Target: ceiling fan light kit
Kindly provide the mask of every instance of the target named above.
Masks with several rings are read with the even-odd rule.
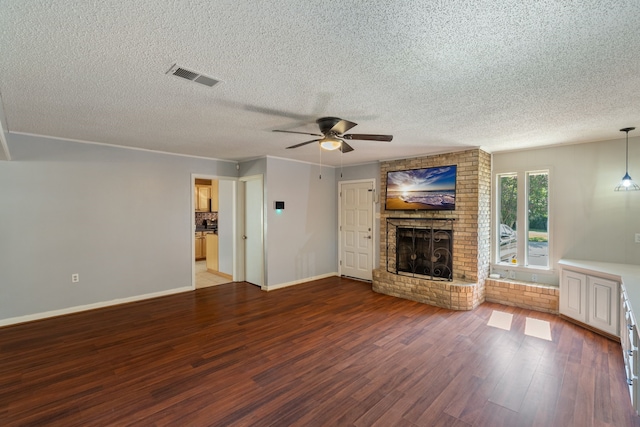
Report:
[[[337,138],[329,136],[325,137],[318,141],[320,145],[323,149],[331,151],[335,150],[341,147],[343,143],[343,141]]]
[[[635,127],[628,127],[619,130],[626,133],[626,163],[625,174],[622,179],[620,183],[615,187],[614,191],[639,191],[640,187],[633,181],[628,172],[628,146],[629,148],[628,139],[628,135],[629,131],[635,130]]]
[[[317,139],[312,140],[286,147],[288,149],[297,148],[314,142],[318,142],[321,148],[330,151],[339,149],[343,154],[355,150],[344,140],[368,140],[373,141],[388,142],[393,139],[393,135],[356,134],[343,134],[358,124],[335,117],[324,117],[316,120],[322,134],[281,130],[272,130],[276,132],[292,133],[322,137]]]

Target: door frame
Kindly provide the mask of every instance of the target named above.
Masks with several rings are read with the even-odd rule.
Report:
[[[348,184],[367,183],[371,183],[373,192],[372,196],[371,213],[372,235],[371,243],[372,245],[370,264],[372,269],[376,268],[375,259],[376,261],[377,245],[378,245],[377,238],[379,234],[379,227],[376,227],[376,219],[379,215],[377,217],[375,207],[378,200],[378,194],[376,185],[376,181],[373,177],[369,179],[362,179],[339,181],[338,184],[338,236],[338,275],[342,277],[342,257],[343,245],[341,236],[342,230],[342,196],[343,185]]]
[[[189,222],[191,233],[191,260],[192,266],[191,270],[192,274],[191,286],[192,290],[196,290],[196,272],[195,249],[195,233],[196,225],[194,221],[195,191],[195,179],[204,179],[222,181],[233,181],[232,202],[232,240],[233,244],[232,265],[232,281],[238,281],[236,270],[236,266],[238,262],[237,256],[238,216],[237,191],[238,191],[237,178],[225,176],[221,177],[216,175],[211,175],[191,173],[190,210]]]

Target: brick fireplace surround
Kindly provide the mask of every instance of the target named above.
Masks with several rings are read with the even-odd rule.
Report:
[[[472,310],[485,301],[485,281],[489,275],[490,248],[491,158],[489,154],[478,149],[418,158],[381,162],[381,191],[380,240],[381,244],[379,268],[374,270],[372,288],[376,292],[455,310]],[[399,218],[454,218],[453,265],[453,281],[436,281],[417,276],[398,275],[387,271],[386,228],[389,217]],[[385,211],[384,201],[386,194],[386,176],[388,171],[422,168],[448,165],[457,165],[456,196],[456,209],[452,211]]]

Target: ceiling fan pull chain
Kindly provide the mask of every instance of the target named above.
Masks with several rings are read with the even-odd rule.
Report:
[[[319,149],[320,167],[319,178],[321,181],[322,167],[322,147],[319,145],[318,144]]]

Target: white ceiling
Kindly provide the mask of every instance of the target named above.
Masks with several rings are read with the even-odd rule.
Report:
[[[0,91],[8,132],[27,133],[238,161],[268,155],[318,163],[320,151],[315,143],[288,151],[285,147],[313,138],[307,136],[271,132],[276,129],[316,132],[315,118],[332,115],[359,123],[351,132],[393,134],[393,142],[350,141],[355,151],[342,155],[338,152],[323,152],[322,164],[344,165],[478,147],[493,152],[545,145],[623,138],[618,129],[628,126],[640,127],[640,0],[539,0],[355,1],[137,0],[94,1],[80,0],[1,0],[0,29]],[[219,79],[223,82],[212,89],[165,73],[175,64]]]

